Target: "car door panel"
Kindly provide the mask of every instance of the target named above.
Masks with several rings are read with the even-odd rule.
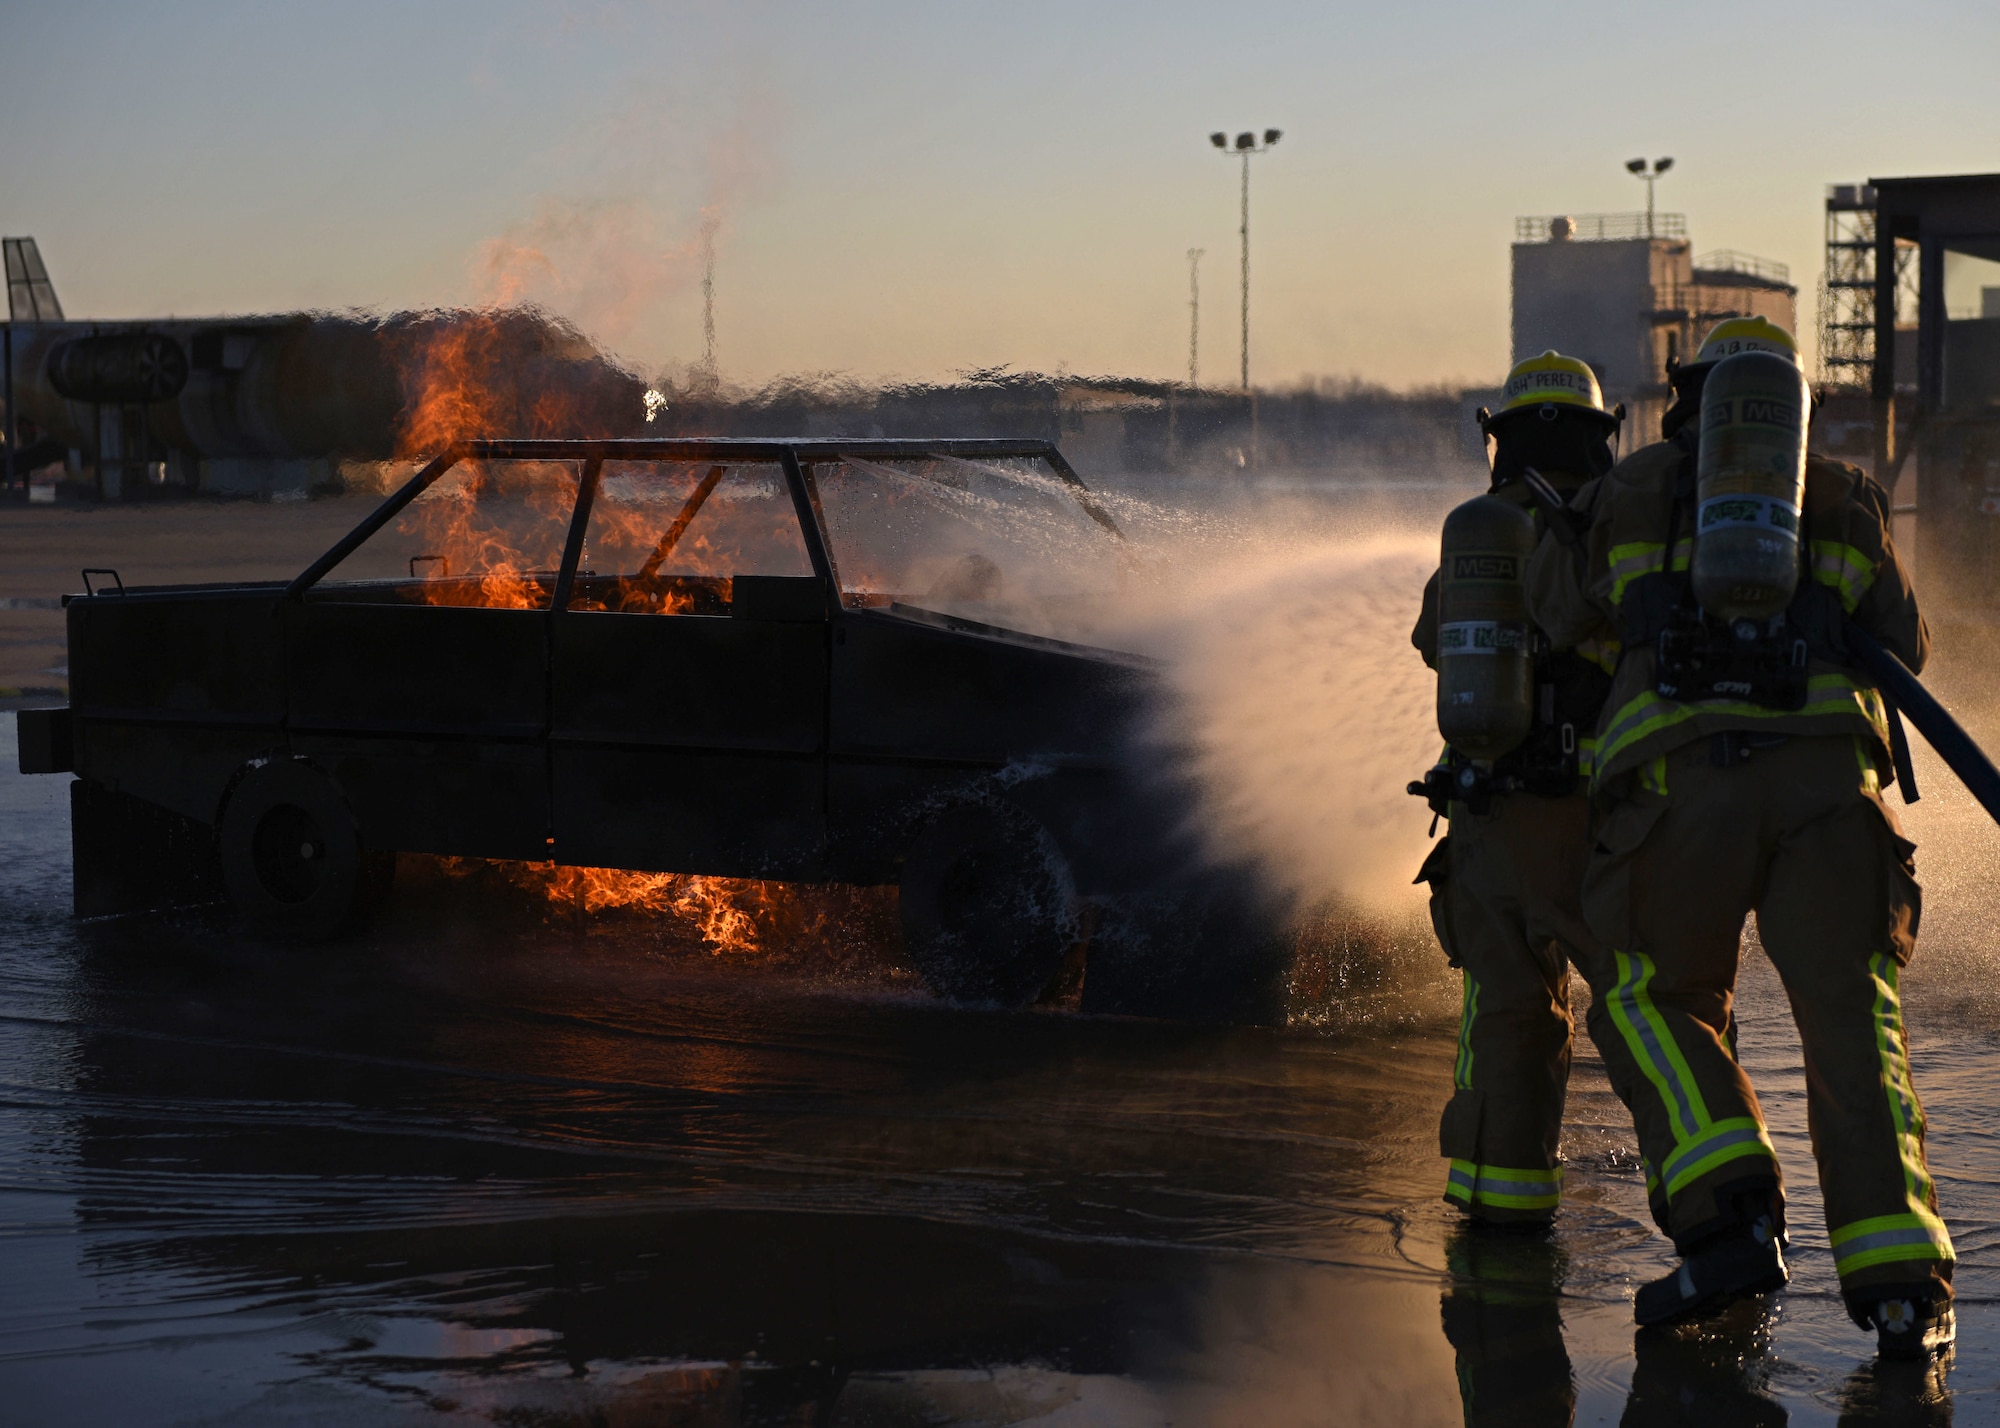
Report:
[[[366,842],[398,850],[516,858],[547,857],[549,793],[546,739],[548,612],[310,597],[288,611],[288,721],[294,750],[325,761],[353,802]]]
[[[559,861],[586,866],[644,867],[735,876],[810,877],[818,865],[824,826],[824,737],[827,671],[824,622],[570,611],[555,621],[553,751],[555,849]]]

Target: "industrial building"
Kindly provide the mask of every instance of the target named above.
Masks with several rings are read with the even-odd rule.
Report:
[[[2000,174],[1871,179],[1830,189],[1826,200],[1827,262],[1820,349],[1822,411],[1841,410],[1862,439],[1850,443],[1891,492],[1899,511],[1916,518],[1913,532],[1899,523],[1898,540],[1911,545],[1933,623],[1992,628],[2000,611]]]
[[[1582,359],[1597,373],[1607,404],[1623,403],[1627,410],[1626,445],[1656,438],[1668,400],[1668,364],[1691,359],[1705,330],[1730,316],[1761,316],[1797,332],[1797,292],[1786,265],[1723,248],[1695,257],[1682,213],[1641,213],[1517,218],[1512,255],[1512,360],[1517,362],[1551,348]]]

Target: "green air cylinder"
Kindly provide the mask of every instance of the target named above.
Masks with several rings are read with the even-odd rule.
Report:
[[[1703,610],[1726,620],[1764,620],[1782,613],[1796,593],[1800,567],[1800,515],[1803,496],[1808,395],[1803,374],[1792,360],[1771,352],[1745,352],[1720,360],[1704,378],[1697,468],[1698,492],[1690,583]]]
[[[1440,734],[1460,753],[1481,761],[1497,758],[1517,747],[1532,729],[1534,680],[1523,578],[1537,539],[1533,519],[1524,508],[1485,494],[1459,505],[1447,516],[1443,528],[1439,576],[1437,717]]]

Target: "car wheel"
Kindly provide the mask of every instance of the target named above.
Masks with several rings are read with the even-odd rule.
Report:
[[[385,889],[392,857],[364,849],[352,814],[336,783],[310,765],[294,759],[277,759],[251,768],[235,787],[221,818],[219,841],[225,888],[245,924],[257,932],[297,940],[318,940],[354,929]]]
[[[1001,802],[977,802],[950,807],[922,830],[907,854],[900,886],[900,914],[907,953],[932,990],[953,1001],[1020,1007],[1032,1004],[1055,977],[1079,937],[1080,905],[1068,863],[1056,841],[1036,819],[1018,808]]]

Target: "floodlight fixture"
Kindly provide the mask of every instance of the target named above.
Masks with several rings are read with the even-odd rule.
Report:
[[[1249,157],[1269,151],[1282,137],[1282,130],[1272,127],[1261,130],[1261,144],[1258,131],[1241,131],[1235,134],[1232,146],[1226,133],[1219,130],[1210,134],[1210,142],[1219,150],[1242,161],[1241,192],[1241,346],[1240,379],[1244,391],[1249,391],[1249,258],[1248,235],[1249,201]]]
[[[1655,186],[1658,178],[1674,166],[1673,157],[1662,157],[1653,161],[1650,167],[1644,158],[1635,158],[1628,161],[1624,167],[1647,184],[1646,235],[1649,240],[1655,236]]]

